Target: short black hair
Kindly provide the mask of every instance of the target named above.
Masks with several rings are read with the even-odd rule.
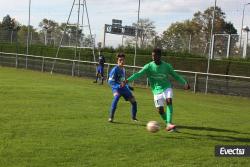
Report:
[[[120,58],[125,58],[125,54],[123,53],[118,53],[116,57],[117,59]]]
[[[161,55],[162,52],[160,48],[155,48],[154,47],[153,52],[156,54],[154,55],[161,56]]]

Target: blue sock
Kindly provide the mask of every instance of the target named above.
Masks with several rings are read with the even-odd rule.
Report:
[[[132,119],[135,119],[136,118],[137,110],[137,102],[136,101],[130,104],[133,106],[131,107]]]
[[[114,118],[115,111],[117,107],[117,106],[120,96],[114,96],[111,106],[110,113],[110,118]]]

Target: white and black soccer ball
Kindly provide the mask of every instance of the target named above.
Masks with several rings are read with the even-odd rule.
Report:
[[[148,131],[154,133],[159,131],[160,130],[160,126],[158,122],[156,121],[150,121],[147,123],[147,127],[146,127]]]

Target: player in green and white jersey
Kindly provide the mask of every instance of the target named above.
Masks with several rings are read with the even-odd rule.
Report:
[[[171,76],[181,84],[183,85],[185,90],[190,89],[190,87],[187,81],[181,76],[176,73],[173,68],[170,64],[166,62],[161,60],[161,49],[157,48],[155,49],[154,49],[152,53],[152,57],[153,61],[147,64],[138,72],[129,77],[128,79],[124,81],[123,85],[129,82],[131,82],[135,80],[144,75],[146,75],[149,80],[150,86],[154,96],[154,100],[155,106],[158,110],[158,111],[162,118],[166,123],[166,130],[169,131],[174,131],[176,126],[172,123],[173,106],[172,104],[173,94],[172,85],[169,79],[169,76]],[[164,104],[166,101],[166,113],[164,110]]]

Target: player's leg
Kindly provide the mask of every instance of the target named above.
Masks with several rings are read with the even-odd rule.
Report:
[[[163,120],[166,122],[166,114],[164,110],[164,108],[165,107],[161,106],[157,108],[158,110],[158,112]]]
[[[166,108],[167,116],[166,123],[167,121],[167,126],[166,130],[168,131],[172,131],[175,130],[176,126],[172,123],[173,107],[172,102],[172,98],[167,98],[166,101],[167,105]]]
[[[113,122],[114,117],[118,102],[119,101],[120,95],[118,92],[113,92],[114,98],[113,96],[113,101],[112,101],[109,115],[109,122]]]
[[[97,71],[96,76],[96,78],[94,82],[95,83],[97,83],[97,81],[99,77],[99,73]]]
[[[137,112],[137,104],[136,100],[134,96],[133,96],[127,100],[129,100],[130,101],[131,105],[131,116],[132,120],[137,121],[138,121],[136,116]]]
[[[100,75],[101,75],[101,84],[103,84],[104,78],[104,67],[102,67]]]
[[[167,118],[168,119],[166,119],[168,124],[172,124],[172,119],[173,111],[172,98],[167,98],[166,101],[167,107],[166,105]]]
[[[163,94],[156,94],[158,95],[154,95],[154,99],[155,107],[156,107],[158,112],[163,120],[166,122],[166,114],[164,110],[164,103],[165,99],[163,98]]]
[[[96,73],[96,78],[94,82],[93,80],[93,83],[97,83],[98,77],[98,73]]]
[[[129,89],[129,88],[126,87],[120,91],[121,95],[122,96],[123,96],[125,100],[130,102],[131,104],[131,116],[132,120],[137,121],[136,114],[137,116],[137,103],[135,99],[135,98],[132,93]]]
[[[175,129],[175,125],[172,123],[173,111],[172,99],[173,97],[173,92],[172,88],[169,88],[165,90],[164,93],[164,97],[166,100],[166,120],[167,126],[166,130],[170,131],[174,129]]]
[[[95,83],[97,83],[98,77],[99,79],[100,71],[100,65],[99,67],[98,65],[96,74],[96,78],[94,82]]]

